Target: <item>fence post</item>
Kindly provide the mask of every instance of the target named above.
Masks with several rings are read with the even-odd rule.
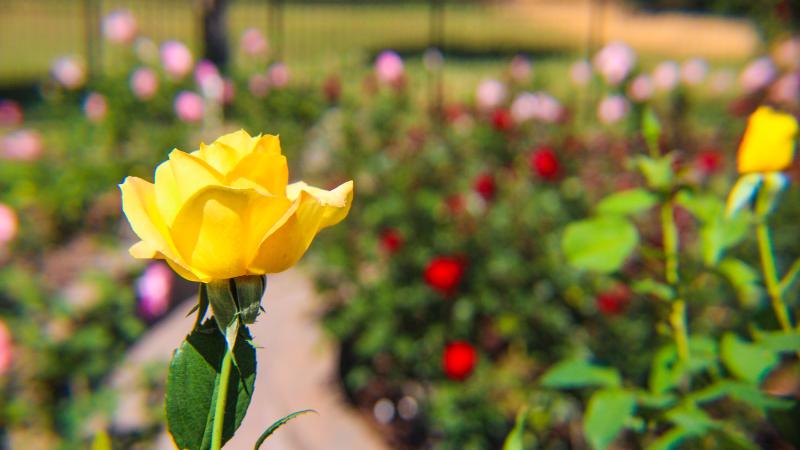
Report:
[[[274,49],[275,57],[277,61],[284,61],[284,40],[285,36],[284,23],[284,0],[268,0],[268,34],[270,37],[270,42]]]
[[[430,0],[429,31],[429,43],[427,51],[437,51],[443,54],[444,46],[444,0]],[[440,64],[438,67],[434,67],[428,68],[429,99],[430,103],[430,113],[435,125],[439,124],[442,118],[443,100],[443,68]]]

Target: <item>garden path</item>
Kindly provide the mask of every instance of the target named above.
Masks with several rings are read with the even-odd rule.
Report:
[[[336,382],[337,348],[324,334],[316,318],[319,304],[309,277],[297,268],[270,277],[263,305],[266,311],[251,328],[258,351],[259,366],[254,397],[245,420],[234,438],[225,446],[226,450],[250,450],[263,430],[277,419],[291,412],[308,408],[315,409],[319,414],[308,414],[297,418],[276,432],[262,448],[269,450],[382,450],[387,448],[377,431],[369,427],[346,403]],[[173,350],[192,326],[194,317],[184,317],[196,300],[192,298],[176,308],[131,349],[126,359],[126,364],[138,366],[160,362],[167,363]],[[122,398],[114,425],[119,428],[133,427],[142,415],[141,397],[133,393]],[[135,371],[121,369],[111,383],[120,387],[136,385],[127,376]],[[169,437],[165,434],[159,438],[157,450],[174,448]]]

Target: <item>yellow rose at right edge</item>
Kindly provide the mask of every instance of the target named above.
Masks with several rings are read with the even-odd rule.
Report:
[[[798,123],[793,115],[777,111],[767,106],[760,106],[748,119],[747,127],[738,151],[738,170],[740,174],[778,172],[787,169],[791,164],[794,156],[795,140],[798,130]]]

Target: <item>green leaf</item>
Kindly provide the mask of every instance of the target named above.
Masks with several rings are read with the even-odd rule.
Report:
[[[744,307],[756,307],[763,297],[763,290],[759,282],[760,278],[759,272],[741,260],[733,258],[726,258],[719,263],[718,269],[731,284],[736,291],[738,300]]]
[[[666,155],[658,158],[653,158],[646,156],[640,156],[636,161],[639,168],[646,180],[649,187],[654,190],[659,191],[665,191],[670,188],[673,178],[673,172],[672,167],[673,159],[672,155]]]
[[[670,301],[674,299],[675,295],[673,290],[669,285],[650,279],[645,279],[634,282],[631,287],[635,293],[643,295],[651,295],[661,300]]]
[[[782,331],[774,331],[772,332],[756,332],[755,337],[759,345],[760,346],[776,353],[793,353],[800,352],[800,332],[793,332],[792,334],[788,334]]]
[[[542,377],[540,381],[542,386],[550,388],[571,388],[594,387],[619,387],[621,383],[620,375],[616,369],[597,366],[592,364],[588,361],[580,359],[563,360],[549,369]]]
[[[202,283],[201,282],[198,299],[198,303],[192,309],[189,314],[193,311],[197,310],[197,316],[192,330],[199,328],[207,312],[209,306],[209,302],[208,297],[207,288],[206,284]]]
[[[737,181],[729,193],[726,208],[726,214],[729,216],[734,216],[746,205],[750,204],[758,189],[761,185],[763,181],[763,174],[757,173],[752,173],[741,176]]]
[[[595,218],[571,223],[566,229],[562,241],[562,248],[570,264],[578,268],[605,273],[613,272],[619,269],[635,248],[639,240],[639,236],[635,227],[628,221],[620,217],[610,216]]]
[[[599,214],[620,215],[633,215],[644,212],[650,209],[658,203],[658,196],[642,188],[638,188],[615,193],[604,198],[597,206],[597,211]]]
[[[652,361],[648,384],[651,392],[655,394],[664,394],[673,389],[677,386],[684,374],[684,367],[679,363],[675,349],[673,345],[668,345],[660,348],[656,353]]]
[[[286,416],[282,418],[275,422],[263,432],[256,442],[254,450],[258,450],[265,441],[279,428],[294,418],[300,415],[307,413],[316,413],[316,411],[312,409],[307,409],[305,410],[297,411]]]
[[[677,400],[677,396],[670,394],[656,394],[646,391],[637,391],[636,394],[638,404],[644,407],[654,409],[663,409],[674,405]]]
[[[523,445],[523,437],[525,422],[528,412],[527,408],[522,408],[517,414],[515,422],[515,425],[506,438],[502,450],[524,450]]]
[[[655,155],[659,153],[659,142],[661,134],[661,125],[659,120],[653,109],[648,107],[642,116],[642,134],[650,152]]]
[[[773,352],[766,348],[745,341],[741,339],[733,333],[727,333],[722,337],[720,355],[722,360],[726,367],[736,376],[741,379],[758,385],[764,377],[768,374],[770,370],[778,364],[779,360],[778,356]]]
[[[684,429],[694,435],[700,435],[704,434],[711,429],[717,428],[718,424],[704,411],[690,404],[686,403],[672,409],[665,414],[666,418],[675,425]]]
[[[684,442],[687,439],[698,436],[696,435],[698,434],[679,426],[672,428],[668,431],[660,436],[654,441],[646,447],[646,450],[673,450],[678,448],[680,444]]]
[[[207,450],[210,446],[213,417],[222,361],[226,347],[225,338],[214,324],[209,319],[185,339],[174,354],[170,363],[166,389],[166,406],[167,426],[177,446],[182,449],[197,450]],[[246,327],[242,327],[242,338],[237,340],[234,352],[239,370],[231,372],[228,389],[223,430],[223,443],[230,439],[241,423],[249,405],[254,387],[256,368],[256,359],[255,350],[249,342],[251,338]]]
[[[780,194],[789,184],[789,180],[787,176],[780,172],[771,172],[763,175],[763,183],[762,187],[759,191],[756,202],[756,214],[760,216],[768,215],[775,207]]]
[[[584,420],[584,432],[588,441],[592,447],[598,450],[605,450],[623,429],[627,421],[632,417],[636,407],[636,398],[633,392],[620,389],[604,389],[594,393],[590,399]]]

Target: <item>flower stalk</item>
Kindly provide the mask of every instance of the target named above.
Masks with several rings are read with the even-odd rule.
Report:
[[[688,330],[686,315],[686,306],[680,294],[679,284],[679,270],[678,251],[679,239],[677,227],[674,218],[674,199],[670,198],[661,207],[662,232],[665,260],[665,278],[668,283],[679,296],[672,301],[672,308],[669,318],[669,322],[672,329],[679,357],[682,362],[688,362],[690,357]]]
[[[230,377],[232,362],[232,351],[227,345],[222,362],[219,384],[216,394],[215,407],[212,432],[211,450],[218,450],[222,448],[223,429],[228,387]]]

